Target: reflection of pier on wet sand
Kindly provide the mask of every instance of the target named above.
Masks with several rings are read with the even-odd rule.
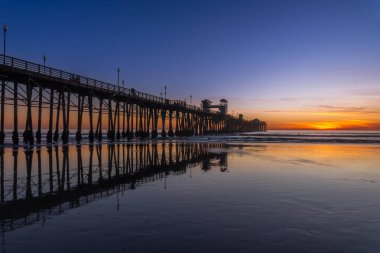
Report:
[[[51,146],[44,149],[17,151],[19,150],[0,150],[1,170],[1,194],[0,219],[2,231],[10,231],[44,219],[48,216],[61,214],[66,210],[80,206],[100,198],[109,196],[130,189],[135,189],[139,184],[162,179],[169,175],[175,175],[184,174],[189,166],[199,165],[205,170],[210,168],[210,161],[216,159],[222,171],[226,171],[226,154],[207,153],[207,148],[222,148],[225,144],[189,143],[152,143],[148,144],[109,144],[73,146]]]

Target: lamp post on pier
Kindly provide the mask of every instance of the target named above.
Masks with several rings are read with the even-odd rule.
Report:
[[[3,25],[3,56],[4,54],[3,63],[5,64],[6,48],[6,34],[8,30],[8,26],[5,22]]]
[[[166,101],[166,94],[167,88],[166,84],[164,88],[165,92],[164,93],[165,97],[164,97]]]
[[[120,69],[118,66],[117,71],[117,83],[119,87],[120,72]]]

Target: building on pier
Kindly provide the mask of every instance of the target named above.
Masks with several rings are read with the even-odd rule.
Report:
[[[223,115],[227,115],[228,101],[225,99],[221,99],[219,105],[212,105],[212,101],[208,100],[209,99],[205,99],[201,101],[201,105],[203,109],[204,112],[211,112],[210,108],[211,109],[218,109],[220,114]]]

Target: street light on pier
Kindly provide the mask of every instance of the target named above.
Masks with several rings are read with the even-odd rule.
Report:
[[[5,64],[6,48],[6,34],[8,30],[8,26],[5,22],[3,25],[3,40],[4,38],[3,45],[3,56],[4,54],[3,63]]]
[[[165,95],[164,93],[165,97],[164,97],[166,101],[166,92],[167,88],[166,84],[164,88],[165,90]]]
[[[192,95],[190,95],[190,104],[192,107]]]
[[[119,87],[119,81],[120,73],[120,69],[118,66],[117,71],[117,83]]]

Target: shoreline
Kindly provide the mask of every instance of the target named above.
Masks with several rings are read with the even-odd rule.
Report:
[[[78,148],[88,147],[103,146],[133,146],[135,145],[148,146],[152,144],[160,144],[158,145],[166,144],[170,145],[177,144],[216,144],[225,145],[225,151],[230,147],[251,147],[270,146],[274,147],[277,146],[281,147],[286,146],[292,146],[296,147],[307,146],[315,146],[313,147],[322,146],[328,146],[335,147],[339,146],[346,147],[367,147],[380,148],[380,142],[373,142],[361,143],[355,142],[351,143],[343,142],[339,143],[333,142],[237,142],[219,141],[179,140],[164,141],[162,140],[157,140],[153,141],[140,141],[118,142],[99,142],[93,143],[87,142],[83,142],[79,144],[75,143],[70,143],[64,144],[60,143],[47,145],[45,144],[31,146],[19,145],[17,148],[12,145],[6,145],[0,147],[0,152],[11,151],[17,151],[40,150],[54,148],[72,147],[74,146]]]

